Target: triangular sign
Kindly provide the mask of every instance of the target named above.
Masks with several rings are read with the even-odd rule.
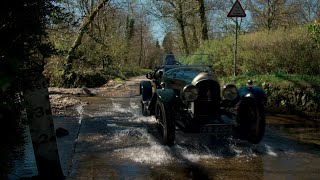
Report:
[[[230,11],[227,16],[228,17],[246,17],[245,11],[243,9],[239,1],[237,0],[236,1],[233,5]]]

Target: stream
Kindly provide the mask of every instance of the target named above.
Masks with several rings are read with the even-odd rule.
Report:
[[[175,145],[171,147],[161,145],[156,127],[155,117],[142,117],[139,96],[119,97],[110,98],[109,97],[78,97],[82,100],[86,100],[88,104],[74,107],[75,116],[54,116],[55,127],[62,127],[69,130],[68,136],[58,138],[58,144],[61,164],[67,179],[320,179],[320,138],[319,134],[320,126],[319,122],[307,120],[294,116],[285,116],[279,115],[267,116],[267,126],[264,138],[259,144],[254,145],[247,142],[231,138],[220,139],[205,135],[185,134],[177,129]],[[37,170],[33,155],[31,143],[27,143],[25,147],[25,158],[16,162],[16,167],[8,179],[16,179],[37,175]]]

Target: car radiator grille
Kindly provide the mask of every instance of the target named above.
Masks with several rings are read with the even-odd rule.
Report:
[[[199,95],[198,100],[195,101],[194,108],[194,115],[199,117],[211,117],[215,118],[220,116],[220,99],[221,101],[220,94],[220,86],[218,82],[211,80],[206,80],[199,82],[196,86],[198,87],[199,91]]]

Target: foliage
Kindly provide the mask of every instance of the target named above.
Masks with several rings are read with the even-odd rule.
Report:
[[[1,41],[0,46],[0,113],[1,131],[0,140],[1,144],[0,159],[1,162],[0,171],[1,176],[10,171],[10,161],[17,158],[17,149],[20,144],[24,142],[23,130],[23,126],[26,122],[21,120],[25,106],[22,99],[22,92],[25,88],[22,84],[26,78],[25,73],[33,71],[42,72],[46,57],[50,56],[54,51],[50,43],[45,40],[46,34],[45,30],[48,24],[53,22],[52,15],[59,13],[59,9],[54,5],[52,0],[23,0],[19,1],[7,1],[0,6],[0,37]]]
[[[308,31],[311,35],[311,36],[315,42],[319,49],[320,47],[320,23],[314,22],[316,23],[312,23],[307,25],[308,29]]]
[[[260,74],[271,74],[282,71],[285,73],[294,74],[302,74],[317,75],[319,74],[320,58],[320,49],[312,35],[305,26],[301,26],[290,29],[280,29],[273,31],[263,31],[242,35],[239,38],[237,62],[238,73],[243,75],[245,74],[249,75]],[[234,37],[226,37],[226,38],[208,41],[197,50],[197,53],[211,54],[213,60],[212,62],[214,71],[220,75],[231,75],[233,71],[233,58],[234,54],[233,49]]]
[[[118,78],[124,80],[131,77],[145,74],[149,71],[138,67],[120,66],[109,64],[107,60],[104,68],[102,67],[102,63],[98,64],[94,64],[94,62],[87,62],[82,60],[75,62],[74,66],[74,70],[68,77],[72,83],[68,84],[68,87],[98,87],[106,84],[109,80]],[[59,87],[64,86],[64,82],[63,69],[63,63],[60,59],[61,57],[56,56],[51,58],[46,65],[44,74],[45,74],[49,81],[51,86]]]
[[[50,43],[45,42],[43,38],[46,36],[45,28],[46,24],[49,20],[49,16],[52,12],[53,5],[50,3],[53,1],[45,1],[41,0],[35,1],[23,0],[25,1],[12,1],[2,4],[0,14],[1,12],[0,21],[0,37],[1,41],[0,46],[0,96],[10,95],[7,104],[16,99],[10,96],[15,96],[15,93],[18,93],[22,90],[20,84],[21,79],[24,77],[23,74],[25,70],[40,70],[44,63],[44,58],[48,57],[52,53],[52,49]],[[9,88],[12,92],[8,92]]]
[[[46,75],[49,80],[51,85],[70,87],[88,85],[101,85],[101,83],[89,83],[93,77],[107,80],[111,78],[118,77],[126,78],[137,69],[153,67],[162,51],[158,41],[153,39],[149,33],[149,29],[143,16],[137,16],[133,13],[124,10],[117,6],[128,6],[128,4],[114,3],[107,3],[98,10],[97,8],[98,0],[89,6],[99,12],[93,17],[87,25],[85,31],[80,31],[83,29],[76,27],[64,26],[64,24],[58,24],[48,31],[50,40],[59,53],[49,59],[45,69]],[[74,42],[78,43],[72,54],[72,60],[68,63],[70,68],[66,68],[65,57],[68,57],[70,47],[75,47]],[[90,16],[90,12],[87,8],[81,7],[78,11],[85,12],[85,16]],[[70,6],[74,7],[76,6],[68,1],[64,1],[66,7]],[[81,40],[75,41],[78,38],[81,33]],[[73,13],[67,9],[65,13]],[[84,22],[89,22],[85,17]],[[75,79],[81,79],[81,82]],[[81,3],[82,1],[73,3]],[[65,80],[65,83],[60,82]]]
[[[228,37],[220,40],[218,39],[207,41],[201,46],[198,49],[195,54],[209,54],[212,59],[212,62],[211,62],[214,72],[217,74],[226,76],[232,74],[233,70],[233,44],[233,39],[232,37]]]

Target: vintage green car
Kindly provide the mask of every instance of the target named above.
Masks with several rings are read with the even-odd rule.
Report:
[[[174,62],[164,62],[162,66],[156,67],[154,71],[145,75],[149,80],[140,81],[140,89],[142,109],[142,114],[146,116],[154,115],[157,121],[161,136],[162,143],[170,146],[174,144],[176,126],[184,133],[204,133],[222,137],[231,136],[246,140],[252,143],[258,143],[262,140],[265,129],[265,118],[263,104],[265,96],[265,92],[260,88],[252,85],[252,81],[248,81],[248,86],[242,87],[238,89],[235,85],[229,84],[221,86],[213,72],[208,60],[207,55],[175,55]]]

